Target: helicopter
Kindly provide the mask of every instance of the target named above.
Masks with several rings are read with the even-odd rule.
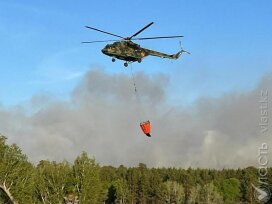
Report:
[[[184,52],[190,54],[190,53],[186,51],[181,47],[181,50],[179,51],[175,54],[167,54],[153,50],[143,48],[139,45],[131,41],[138,40],[150,40],[154,39],[173,38],[179,38],[184,37],[180,35],[172,36],[165,36],[153,37],[135,38],[135,37],[153,24],[155,22],[152,22],[147,25],[131,36],[129,37],[124,37],[92,27],[88,26],[85,26],[86,28],[110,35],[120,38],[122,40],[101,40],[97,41],[81,42],[84,43],[90,43],[111,42],[115,42],[111,44],[108,44],[101,50],[103,54],[107,55],[111,57],[112,57],[112,62],[115,62],[116,60],[117,59],[125,61],[124,66],[127,67],[128,63],[137,62],[141,63],[143,58],[149,56],[154,56],[164,58],[174,59],[178,59],[180,55]]]

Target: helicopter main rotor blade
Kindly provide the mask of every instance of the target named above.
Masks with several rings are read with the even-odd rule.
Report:
[[[91,27],[87,26],[84,26],[87,28],[98,31],[99,32],[100,32],[110,35],[124,39],[126,39],[124,37],[114,34],[104,31]]]
[[[138,38],[133,38],[130,40],[147,40],[156,39],[171,38],[176,38],[185,37],[183,36],[161,36],[159,37],[152,37]]]
[[[127,38],[127,40],[131,40],[132,38],[136,36],[150,26],[155,22],[152,22],[150,23],[146,26],[140,30],[130,37]]]
[[[107,42],[116,42],[120,40],[103,40],[101,41],[90,41],[80,42],[83,43],[94,43]]]

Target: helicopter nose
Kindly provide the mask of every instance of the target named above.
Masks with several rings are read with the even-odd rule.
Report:
[[[102,53],[106,54],[107,53],[107,49],[105,48],[104,48],[100,51],[102,51]]]

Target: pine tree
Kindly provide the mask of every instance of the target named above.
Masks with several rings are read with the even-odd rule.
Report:
[[[225,179],[220,186],[220,189],[224,199],[225,203],[235,203],[237,202],[239,198],[240,188],[240,181],[238,179],[234,178],[229,178],[231,179]]]

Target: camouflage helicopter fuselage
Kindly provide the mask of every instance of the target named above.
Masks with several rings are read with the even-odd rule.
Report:
[[[120,41],[112,44],[108,44],[102,49],[102,53],[111,57],[113,57],[113,62],[115,58],[126,61],[127,62],[134,62],[136,61],[141,62],[144,57],[151,55],[151,56],[155,56],[163,58],[176,59],[181,55],[184,50],[182,50],[175,54],[171,55],[170,55],[152,50],[140,47],[141,46],[131,41]],[[126,63],[125,66],[127,65]]]
[[[177,36],[165,36],[153,37],[135,38],[136,36],[153,24],[153,22],[152,22],[147,25],[131,36],[129,37],[125,37],[94,28],[95,27],[85,26],[85,27],[99,32],[117,37],[123,39],[119,41],[117,40],[101,40],[97,41],[81,42],[84,43],[91,43],[104,42],[115,41],[115,42],[111,44],[107,44],[102,50],[103,54],[107,55],[111,57],[113,62],[117,59],[119,59],[125,61],[124,66],[126,66],[127,67],[129,62],[133,62],[137,61],[140,63],[144,57],[149,56],[154,56],[164,58],[174,59],[178,59],[180,55],[184,52],[185,52],[189,53],[181,48],[181,50],[175,54],[171,55],[152,50],[140,47],[141,46],[131,41],[134,40],[144,40],[173,38],[177,38],[184,37],[179,35]]]

